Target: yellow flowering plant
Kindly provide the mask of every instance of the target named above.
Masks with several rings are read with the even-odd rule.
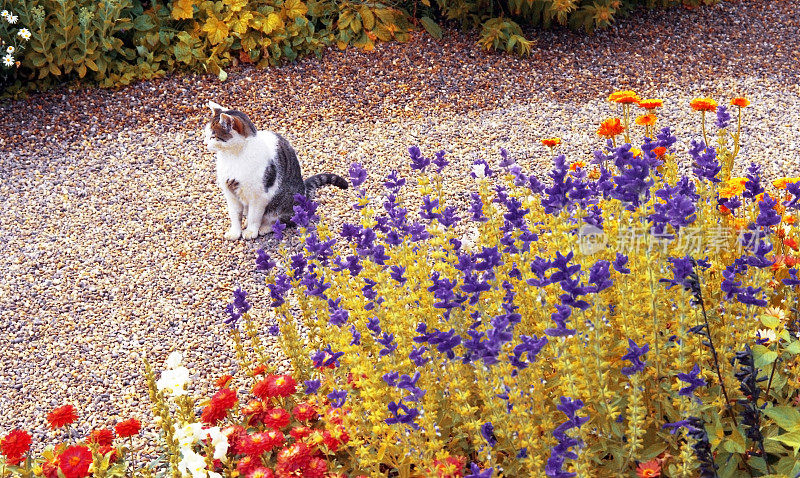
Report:
[[[280,251],[285,263],[259,251],[258,267],[269,271],[267,283],[279,323],[281,344],[291,360],[297,384],[348,409],[353,464],[373,476],[570,476],[628,476],[658,467],[659,476],[736,476],[799,473],[800,413],[797,409],[798,359],[796,224],[800,184],[788,181],[777,191],[762,177],[759,165],[746,166],[745,180],[731,177],[733,153],[694,142],[690,150],[693,176],[680,176],[671,130],[666,127],[632,151],[629,143],[594,153],[591,176],[585,167],[570,168],[564,156],[557,156],[547,182],[526,174],[505,150],[497,167],[479,159],[471,170],[477,186],[467,207],[446,204],[441,172],[449,163],[443,151],[428,159],[414,146],[409,151],[421,205],[410,213],[406,180],[393,170],[385,177],[383,201],[368,196],[362,186],[368,174],[357,162],[349,169],[361,222],[334,232],[318,216],[315,203],[298,195],[294,219],[305,246],[299,254]]]

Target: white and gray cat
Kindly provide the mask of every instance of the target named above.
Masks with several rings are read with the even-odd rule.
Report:
[[[258,131],[247,115],[239,111],[227,109],[213,102],[208,102],[214,116],[206,126],[204,141],[210,151],[216,153],[217,183],[226,199],[231,224],[224,236],[228,240],[251,239],[271,231],[275,222],[279,220],[289,224],[293,215],[294,195],[299,194],[309,196],[315,189],[328,184],[347,190],[348,184],[344,178],[332,173],[317,174],[304,181],[295,151],[285,138],[271,131]],[[242,214],[246,216],[246,228],[242,231]]]

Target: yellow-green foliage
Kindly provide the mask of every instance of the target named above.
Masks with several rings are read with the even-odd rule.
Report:
[[[567,417],[556,408],[562,397],[583,400],[578,415],[590,421],[568,432],[584,444],[563,467],[582,476],[632,476],[638,464],[655,459],[664,476],[699,476],[701,440],[680,430],[673,434],[663,426],[694,416],[702,420],[721,477],[774,473],[793,475],[800,471],[794,453],[800,445],[800,413],[792,403],[798,386],[797,287],[793,281],[797,236],[797,178],[786,178],[772,185],[751,168],[747,178],[730,178],[739,136],[721,129],[717,150],[694,149],[702,166],[697,179],[681,178],[677,168],[682,158],[669,151],[671,135],[661,132],[657,143],[611,148],[602,167],[557,162],[546,190],[504,157],[505,167],[491,179],[477,163],[476,195],[470,211],[445,207],[441,175],[434,173],[412,177],[421,195],[435,204],[419,210],[426,217],[413,234],[415,218],[400,208],[418,209],[404,199],[402,180],[390,174],[385,198],[370,198],[358,188],[361,224],[333,233],[323,220],[302,230],[306,250],[273,269],[268,282],[280,322],[282,340],[298,381],[321,379],[320,395],[344,389],[356,466],[378,476],[393,468],[401,476],[432,476],[447,457],[463,457],[506,477],[541,476],[557,442],[553,432]],[[743,366],[733,358],[751,347],[760,396],[744,391],[748,379],[735,376]],[[691,209],[673,217],[660,235],[652,233],[657,214],[676,210],[677,197],[690,197]],[[407,424],[387,424],[391,407],[401,402],[420,413]],[[757,253],[740,243],[750,224],[770,248]],[[688,383],[678,378],[696,366],[707,385],[679,394]],[[598,246],[580,232],[601,218],[603,239]],[[643,369],[631,371],[631,344],[650,348],[642,357]],[[755,428],[764,438],[757,440],[745,417],[749,402],[761,410]],[[525,341],[547,339],[540,351],[512,357]],[[732,197],[743,202],[732,214],[717,206]],[[695,276],[681,273],[682,258],[693,258]],[[315,366],[339,351],[338,368]],[[554,320],[558,309],[570,312],[561,327]],[[483,223],[466,219],[480,209],[485,216]],[[756,344],[756,328],[773,339]],[[405,375],[415,385],[391,386]],[[498,444],[488,444],[489,422]],[[641,203],[622,197],[633,189]],[[462,217],[458,226],[450,226],[453,212]],[[412,149],[412,157],[421,165],[419,151]],[[360,184],[358,166],[350,174]],[[750,296],[768,305],[747,303]],[[780,222],[766,225],[775,213]]]

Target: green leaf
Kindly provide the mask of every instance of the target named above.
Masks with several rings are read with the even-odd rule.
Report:
[[[218,78],[223,82],[227,79],[228,75],[224,70],[220,69],[219,73],[218,74]]]
[[[146,15],[141,15],[136,18],[133,23],[134,28],[139,31],[147,31],[153,29],[155,26],[150,16]]]
[[[761,315],[760,318],[761,321],[764,326],[771,329],[775,329],[780,323],[779,318],[769,315]]]
[[[791,447],[794,451],[795,457],[800,449],[800,431],[794,431],[775,437],[768,437],[767,440],[773,440],[778,441],[782,443],[787,446]]]
[[[442,30],[440,26],[434,21],[430,18],[426,16],[420,17],[420,22],[428,33],[433,37],[438,39],[442,39]]]
[[[796,340],[792,342],[783,350],[793,355],[800,353],[800,341]]]
[[[789,406],[776,406],[766,409],[762,412],[773,420],[779,426],[783,429],[789,431],[795,431],[800,430],[800,411],[793,407]]]
[[[756,355],[754,362],[754,366],[757,368],[762,368],[767,365],[772,364],[778,357],[777,351],[769,350],[759,355]]]

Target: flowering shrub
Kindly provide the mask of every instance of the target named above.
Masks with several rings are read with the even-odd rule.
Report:
[[[347,410],[329,407],[328,401],[315,396],[307,397],[297,390],[297,384],[292,376],[269,373],[266,365],[262,364],[250,369],[248,380],[253,382],[251,399],[240,403],[234,377],[226,374],[217,381],[219,389],[211,399],[200,403],[202,410],[198,421],[195,401],[187,395],[185,388],[189,381],[188,370],[180,364],[182,358],[179,353],[172,353],[167,361],[167,369],[157,381],[150,367],[146,366],[149,389],[156,418],[164,432],[165,452],[162,463],[175,477],[218,478],[225,476],[255,477],[296,476],[315,478],[346,475],[337,474],[343,467],[350,438],[345,426]],[[236,304],[244,309],[249,308],[243,294],[238,296]],[[237,338],[238,352],[244,353]],[[245,321],[251,320],[244,310]]]
[[[525,172],[505,150],[497,167],[479,159],[471,172],[477,187],[467,207],[446,204],[440,173],[449,163],[444,151],[428,159],[416,146],[408,149],[422,203],[415,212],[403,198],[409,180],[392,171],[384,180],[385,195],[373,199],[361,188],[370,173],[357,163],[350,170],[361,221],[334,232],[317,216],[315,204],[298,195],[294,215],[305,249],[279,262],[260,250],[257,267],[269,271],[267,283],[278,318],[282,344],[305,391],[337,407],[349,407],[347,426],[354,465],[372,475],[425,476],[656,476],[733,476],[799,473],[800,423],[798,400],[797,217],[800,177],[765,181],[757,164],[747,165],[744,177],[731,177],[739,150],[743,97],[732,100],[740,119],[734,133],[728,109],[705,100],[691,102],[707,139],[706,115],[715,114],[716,144],[692,140],[691,164],[681,165],[670,128],[656,128],[661,100],[642,100],[633,92],[617,92],[609,98],[622,114],[603,123],[597,134],[609,140],[588,165],[558,156],[547,183]],[[553,151],[560,143],[551,137],[542,143]],[[230,306],[233,322],[243,309]]]
[[[116,424],[115,429],[96,429],[82,440],[74,443],[67,441],[54,445],[48,445],[38,458],[30,453],[32,438],[28,432],[20,429],[13,430],[0,439],[0,477],[14,476],[27,478],[34,477],[54,478],[119,477],[134,476],[129,468],[132,447],[119,444],[116,440],[128,438],[139,434],[142,424],[134,418]],[[76,409],[70,404],[52,410],[47,416],[47,421],[52,431],[67,428],[78,419]],[[141,477],[151,476],[146,470],[140,470],[134,474]],[[66,432],[65,437],[72,436]]]
[[[19,16],[13,11],[3,9],[0,13],[0,59],[3,76],[3,83],[0,83],[0,88],[10,75],[8,73],[12,68],[16,69],[21,64],[17,58],[24,49],[26,44],[31,37],[31,32],[26,27],[19,25]]]

